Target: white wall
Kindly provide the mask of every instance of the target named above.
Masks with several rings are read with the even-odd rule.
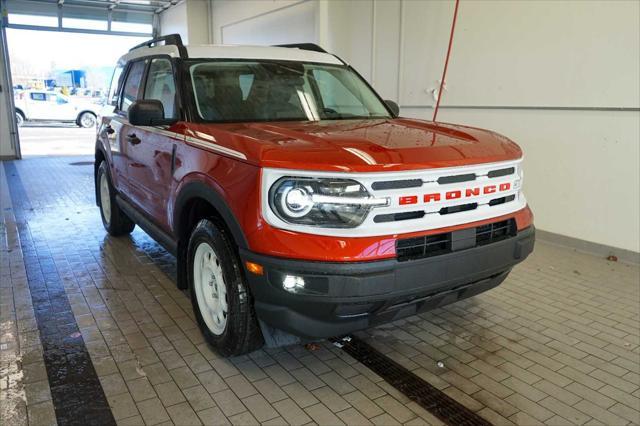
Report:
[[[212,5],[212,26],[214,44],[242,44],[265,45],[306,42],[317,42],[319,29],[317,25],[318,21],[318,2],[308,1],[276,0],[254,0],[246,1],[224,0],[213,0]]]
[[[210,43],[210,34],[209,23],[210,19],[209,0],[186,0],[168,9],[160,14],[160,34],[163,35],[178,33],[185,44],[205,44]]]
[[[518,142],[525,151],[525,190],[536,216],[536,224],[540,229],[571,237],[633,251],[640,251],[640,37],[640,1],[523,1],[462,0],[443,102],[438,120],[472,125],[498,131]],[[318,42],[350,63],[377,88],[383,97],[399,101],[403,115],[427,119],[433,117],[434,91],[439,86],[453,12],[453,1],[433,0],[338,1],[328,0],[309,1],[316,7],[316,37],[305,41]],[[263,21],[265,15],[283,16],[284,10],[301,7],[300,2],[280,0],[266,1],[238,1],[212,0],[213,40],[221,43],[224,28],[244,22]],[[268,44],[275,34],[287,38],[291,25],[272,17],[277,24],[269,28],[263,44]],[[261,30],[253,35],[255,41],[260,42]]]

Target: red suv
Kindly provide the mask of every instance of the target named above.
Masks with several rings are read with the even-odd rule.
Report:
[[[179,287],[190,291],[196,319],[208,341],[226,356],[254,350],[265,343],[291,342],[292,335],[305,340],[340,335],[436,308],[496,287],[534,248],[534,229],[531,212],[522,193],[522,151],[513,141],[487,130],[399,117],[396,103],[382,100],[359,74],[339,58],[311,44],[270,47],[218,46],[184,46],[176,34],[137,45],[118,62],[98,134],[95,158],[96,198],[106,230],[112,235],[128,234],[136,223],[177,258]]]

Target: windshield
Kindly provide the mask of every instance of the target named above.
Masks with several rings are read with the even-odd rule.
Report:
[[[289,120],[310,121],[367,118],[389,118],[389,112],[377,96],[358,75],[344,66],[278,61],[208,61],[191,64],[189,68],[198,115],[205,121],[220,122],[259,121],[280,121]]]

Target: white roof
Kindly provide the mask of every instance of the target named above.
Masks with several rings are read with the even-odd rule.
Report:
[[[263,46],[210,45],[191,45],[186,47],[188,58],[211,59],[251,59],[284,60],[306,62],[312,62],[332,64],[343,64],[340,60],[331,54],[294,48]],[[136,58],[161,54],[173,57],[179,57],[179,52],[177,46],[173,45],[166,45],[149,48],[142,47],[129,52],[125,55],[121,57],[119,62],[123,63]]]

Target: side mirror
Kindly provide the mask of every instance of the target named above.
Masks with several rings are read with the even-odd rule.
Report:
[[[164,119],[164,111],[163,104],[158,100],[148,99],[150,100],[142,100],[134,101],[130,106],[128,110],[128,119],[130,124],[136,126],[149,126],[173,124],[178,120],[174,119]]]
[[[386,100],[384,101],[387,106],[392,112],[394,116],[395,117],[397,117],[399,115],[400,109],[397,103],[391,100]]]

